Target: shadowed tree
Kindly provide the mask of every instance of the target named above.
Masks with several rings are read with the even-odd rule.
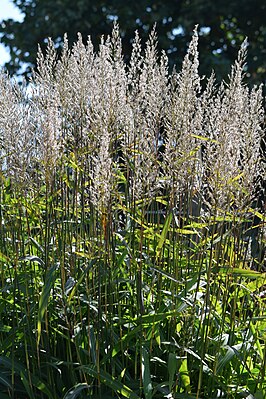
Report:
[[[265,81],[266,73],[266,5],[264,0],[232,0],[228,3],[221,0],[170,0],[158,1],[143,0],[127,3],[122,0],[112,0],[108,2],[101,0],[78,0],[74,2],[70,0],[12,0],[25,16],[23,22],[18,22],[11,19],[2,21],[0,28],[1,41],[11,52],[11,61],[5,65],[11,74],[17,73],[23,62],[27,64],[23,71],[24,75],[29,75],[32,67],[35,63],[38,44],[43,48],[47,45],[47,37],[51,37],[59,48],[62,44],[64,32],[68,34],[69,43],[72,44],[77,39],[77,32],[81,32],[85,41],[87,35],[91,35],[93,43],[97,46],[102,35],[110,34],[114,20],[118,20],[123,41],[123,50],[126,58],[129,57],[134,32],[137,28],[145,41],[155,22],[158,36],[159,48],[166,49],[171,67],[176,63],[178,70],[195,25],[199,23],[199,33],[201,37],[199,44],[201,73],[209,75],[211,70],[215,69],[218,79],[227,76],[239,46],[247,35],[249,41],[248,72],[251,83]]]

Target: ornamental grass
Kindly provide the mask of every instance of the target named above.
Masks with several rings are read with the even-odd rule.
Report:
[[[0,79],[0,275],[1,279],[0,300],[0,399],[104,399],[119,398],[217,399],[262,399],[266,397],[266,325],[264,196],[265,174],[264,140],[265,136],[262,86],[248,87],[245,74],[246,40],[225,82],[217,83],[214,72],[209,78],[199,76],[198,34],[195,30],[180,72],[169,71],[166,53],[158,54],[154,29],[144,47],[137,32],[133,42],[131,60],[125,64],[118,26],[115,25],[111,36],[101,40],[99,50],[95,51],[89,37],[85,43],[80,35],[71,49],[65,36],[63,50],[59,55],[50,39],[45,54],[38,53],[38,67],[29,84],[18,84],[1,70]]]

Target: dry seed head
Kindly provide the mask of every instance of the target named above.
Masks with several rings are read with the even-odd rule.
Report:
[[[150,198],[158,192],[160,187],[159,150],[160,130],[165,111],[165,104],[168,92],[168,80],[165,54],[158,63],[157,48],[157,42],[155,32],[153,31],[146,46],[144,58],[141,54],[141,47],[137,32],[136,34],[130,66],[129,70],[127,95],[128,101],[128,106],[131,110],[132,123],[130,124],[131,130],[128,128],[123,137],[122,144],[123,155],[126,163],[129,167],[130,173],[128,177],[129,181],[129,194],[132,199]]]
[[[36,145],[34,128],[32,118],[32,106],[28,96],[25,84],[19,85],[2,72],[0,73],[0,117],[1,155],[2,169],[5,169],[5,174],[12,178],[15,183],[21,188],[30,188],[32,181],[32,177],[34,165],[34,160],[36,156]]]
[[[60,99],[55,80],[56,53],[51,41],[49,41],[46,58],[39,51],[37,73],[33,76],[31,100],[33,121],[35,130],[35,139],[38,144],[38,161],[41,170],[43,170],[45,181],[50,184],[52,181],[55,174],[55,170],[62,154],[63,139],[62,134],[60,108]]]
[[[127,181],[127,192],[132,199],[152,198],[164,187],[175,203],[185,195],[193,196],[195,192],[203,197],[206,204],[223,212],[233,207],[242,209],[252,202],[254,194],[254,180],[264,177],[260,143],[263,137],[262,122],[264,116],[261,87],[249,90],[243,83],[243,71],[245,67],[246,41],[242,45],[238,58],[232,68],[228,84],[223,83],[216,91],[214,75],[209,80],[206,89],[202,92],[198,68],[198,36],[196,28],[179,74],[174,73],[169,78],[167,57],[163,54],[158,60],[155,30],[151,35],[143,54],[137,32],[133,45],[131,61],[127,70],[123,60],[121,41],[117,24],[108,40],[102,39],[99,52],[95,53],[89,37],[85,46],[80,35],[72,50],[69,49],[66,36],[61,59],[57,60],[54,44],[49,40],[46,54],[38,53],[38,70],[33,79],[32,94],[28,98],[1,73],[0,82],[2,96],[0,102],[1,153],[9,172],[14,178],[27,180],[33,171],[36,162],[44,172],[42,178],[48,181],[53,177],[47,172],[56,168],[62,154],[68,154],[74,151],[83,171],[90,177],[90,195],[95,206],[99,209],[107,208],[117,187],[113,171],[114,167],[119,167]]]
[[[98,211],[105,214],[108,210],[110,203],[113,187],[113,182],[112,161],[109,150],[110,150],[110,135],[106,128],[102,133],[100,146],[97,154],[91,156],[91,163],[90,177],[91,181],[90,190],[90,197],[93,204]]]
[[[199,95],[201,90],[200,78],[198,72],[198,52],[197,48],[198,42],[198,36],[196,28],[187,53],[184,60],[181,72],[173,77],[171,81],[171,86],[170,99],[166,113],[165,123],[166,131],[166,141],[163,167],[166,186],[171,190],[173,198],[177,201],[188,189],[195,190],[199,190],[201,170],[200,154],[199,151],[200,147],[198,141],[195,137],[201,134],[203,129],[202,124],[202,113]]]
[[[206,145],[204,164],[205,174],[204,183],[207,188],[210,207],[220,212],[225,212],[233,209],[242,210],[249,207],[255,192],[255,183],[261,173],[260,166],[260,148],[262,136],[262,103],[261,90],[254,88],[251,92],[243,83],[243,69],[245,64],[246,48],[246,42],[244,42],[240,50],[237,60],[233,66],[228,84],[222,83],[217,93],[212,95],[209,104],[209,110],[205,117],[204,123],[209,140]]]

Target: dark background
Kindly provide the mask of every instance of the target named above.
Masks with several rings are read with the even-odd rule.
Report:
[[[131,42],[137,28],[144,43],[155,22],[158,36],[158,43],[159,49],[165,49],[169,57],[170,67],[174,65],[179,69],[195,25],[199,24],[200,41],[199,45],[200,57],[200,73],[208,76],[213,68],[218,79],[226,78],[242,41],[247,36],[249,42],[247,64],[247,72],[248,82],[252,84],[266,82],[266,0],[171,0],[157,1],[141,0],[136,1],[114,0],[109,1],[96,0],[12,0],[25,15],[24,21],[18,22],[11,19],[2,21],[0,28],[1,41],[11,50],[11,61],[5,65],[10,74],[23,74],[29,77],[31,69],[35,64],[38,42],[44,50],[47,42],[47,37],[52,37],[59,49],[62,44],[64,32],[67,32],[70,44],[77,39],[77,32],[81,32],[85,40],[89,34],[97,49],[101,35],[111,34],[114,19],[118,21],[123,39],[123,50],[126,61],[131,51]]]

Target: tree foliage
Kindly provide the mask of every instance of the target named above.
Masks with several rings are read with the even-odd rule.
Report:
[[[62,46],[64,33],[68,34],[69,43],[72,44],[77,39],[77,32],[81,32],[85,41],[87,35],[91,35],[93,43],[97,46],[102,34],[109,34],[112,28],[114,20],[118,20],[123,40],[123,49],[125,57],[129,56],[131,49],[131,41],[134,36],[134,31],[138,29],[142,38],[146,39],[155,22],[158,36],[159,48],[166,49],[171,66],[176,64],[179,69],[187,45],[195,25],[199,23],[201,64],[201,73],[209,74],[212,69],[216,70],[218,78],[224,77],[228,74],[230,66],[236,56],[237,50],[247,35],[249,43],[248,70],[252,82],[260,82],[266,78],[266,5],[264,0],[232,0],[228,2],[221,0],[158,0],[154,1],[142,0],[127,3],[123,0],[112,0],[108,2],[104,0],[78,0],[74,2],[70,0],[12,0],[25,16],[23,22],[18,22],[11,19],[2,21],[0,28],[1,40],[4,45],[8,47],[11,53],[11,60],[6,66],[11,74],[17,73],[23,62],[28,64],[25,74],[29,74],[31,67],[35,66],[36,54],[39,43],[43,49],[47,43],[47,37],[51,37],[59,47]]]

